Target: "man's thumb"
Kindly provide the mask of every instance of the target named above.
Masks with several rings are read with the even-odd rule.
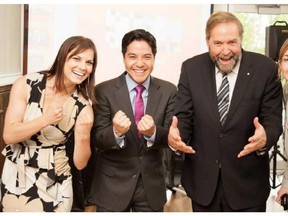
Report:
[[[258,117],[255,117],[253,121],[254,125],[256,129],[260,127],[261,125],[259,122],[259,121]]]
[[[170,125],[174,128],[177,128],[178,122],[178,120],[176,116],[173,116],[172,120],[172,124]]]

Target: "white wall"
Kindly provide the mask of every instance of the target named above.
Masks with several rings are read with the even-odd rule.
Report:
[[[99,62],[96,71],[96,83],[118,76],[125,70],[122,60],[121,47],[121,40],[125,33],[133,29],[139,28],[143,28],[149,31],[156,37],[158,49],[153,75],[167,80],[177,84],[180,72],[181,63],[188,58],[207,50],[205,42],[205,25],[210,13],[210,5],[192,4],[68,4],[63,5],[59,4],[46,5],[40,4],[31,4],[29,7],[29,38],[28,61],[28,73],[48,68],[52,63],[61,44],[65,39],[73,35],[81,35],[92,38],[96,45],[99,57]]]
[[[10,84],[18,77],[22,74],[22,45],[23,47],[22,38],[22,32],[23,27],[22,22],[23,9],[22,5],[18,4],[0,4],[0,24],[1,28],[0,39],[0,86],[3,85]]]

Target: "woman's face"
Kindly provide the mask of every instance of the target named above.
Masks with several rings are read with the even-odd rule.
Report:
[[[70,53],[74,52],[73,51],[73,50],[69,53],[64,66],[64,73],[66,80],[72,83],[77,85],[80,84],[91,74],[93,67],[94,62],[93,61],[94,57],[94,53],[92,49],[87,49],[80,53],[70,56]]]
[[[282,75],[284,76],[287,81],[288,79],[288,49],[287,49],[282,58],[278,61],[279,69],[280,70]]]

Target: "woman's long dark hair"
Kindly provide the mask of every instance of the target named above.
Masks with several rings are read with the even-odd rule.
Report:
[[[66,60],[77,54],[89,49],[93,50],[94,54],[92,71],[88,78],[86,79],[79,85],[77,87],[78,92],[86,99],[90,99],[93,104],[97,102],[94,95],[95,77],[95,72],[97,64],[97,53],[95,45],[91,39],[80,36],[72,36],[64,41],[59,50],[55,60],[50,69],[46,71],[48,77],[55,77],[55,86],[57,91],[66,91],[64,84],[64,67]],[[68,54],[73,51],[70,55]]]

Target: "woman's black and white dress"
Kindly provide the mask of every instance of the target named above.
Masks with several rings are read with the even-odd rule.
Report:
[[[76,90],[65,102],[63,106],[64,111],[64,115],[60,122],[56,125],[49,125],[27,140],[20,143],[7,145],[2,153],[6,156],[1,179],[1,190],[3,211],[43,211],[47,212],[56,211],[70,211],[73,201],[72,182],[72,178],[66,150],[65,144],[70,135],[74,132],[74,128],[77,117],[80,112],[89,102],[82,97],[79,96]],[[28,93],[27,106],[24,118],[24,122],[30,121],[42,115],[47,76],[43,73],[32,73],[27,75],[27,89],[25,89]]]

